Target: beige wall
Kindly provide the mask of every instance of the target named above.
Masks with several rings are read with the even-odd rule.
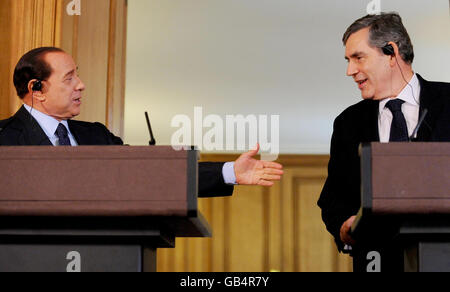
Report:
[[[280,154],[328,154],[333,121],[345,108],[360,101],[362,95],[351,77],[347,77],[342,36],[348,26],[356,19],[366,14],[367,5],[371,0],[129,0],[129,32],[128,43],[125,136],[127,142],[134,145],[144,145],[148,139],[143,112],[149,110],[158,144],[170,144],[172,134],[178,129],[171,127],[171,119],[180,113],[193,119],[194,106],[201,106],[205,116],[211,114],[220,115],[224,121],[226,115],[280,115]],[[381,0],[382,11],[399,11],[412,38],[416,55],[413,69],[429,80],[450,81],[450,31],[449,0]]]

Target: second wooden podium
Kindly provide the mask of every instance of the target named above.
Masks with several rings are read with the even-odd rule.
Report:
[[[361,251],[360,259],[363,264],[363,268],[370,267],[380,271],[450,272],[450,143],[372,143],[361,146],[361,168],[362,188],[361,207],[352,228],[353,237],[357,240],[356,249]]]

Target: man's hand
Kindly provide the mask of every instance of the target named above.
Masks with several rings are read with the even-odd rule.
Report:
[[[352,216],[346,221],[345,221],[340,230],[340,236],[343,243],[353,246],[355,243],[354,239],[350,236],[350,231],[354,221],[356,218],[356,216]]]
[[[259,151],[260,146],[258,142],[256,149],[243,154],[235,161],[234,170],[235,170],[236,182],[240,185],[250,185],[273,186],[274,181],[279,181],[283,172],[283,166],[279,163],[257,160],[253,158]]]

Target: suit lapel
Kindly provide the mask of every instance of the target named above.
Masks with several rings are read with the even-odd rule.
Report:
[[[15,115],[15,117],[19,120],[21,124],[16,126],[12,125],[15,128],[22,131],[25,140],[27,145],[49,146],[53,146],[53,145],[47,136],[38,123],[30,114],[23,105]]]
[[[362,125],[367,125],[368,128],[365,130],[363,130],[364,136],[363,140],[365,141],[363,142],[376,142],[380,141],[379,134],[379,127],[378,123],[379,119],[379,101],[372,100],[368,100],[367,103],[368,110],[364,112],[369,113],[362,118],[366,118],[366,122]]]
[[[78,145],[91,145],[92,143],[89,135],[90,131],[85,127],[84,127],[78,123],[77,122],[77,121],[68,120],[68,123],[70,131],[74,137]]]

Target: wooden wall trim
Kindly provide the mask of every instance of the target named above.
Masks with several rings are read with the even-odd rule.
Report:
[[[2,65],[5,66],[1,71],[2,87],[1,102],[2,108],[0,112],[2,118],[10,116],[15,113],[22,103],[17,96],[13,83],[12,76],[16,65],[20,57],[28,51],[34,48],[44,46],[55,46],[59,38],[56,34],[58,33],[57,24],[61,16],[60,11],[60,3],[56,0],[2,0],[1,10],[3,14],[7,12],[8,22],[2,22],[2,38],[8,38],[7,44],[8,49],[2,47]]]
[[[109,27],[108,60],[108,74],[106,112],[106,126],[117,135],[123,136],[124,126],[125,87],[126,55],[127,0],[111,0],[110,9]]]
[[[11,73],[11,41],[12,37],[11,32],[11,0],[4,0],[0,6],[0,35],[2,36],[0,39],[0,119],[6,119],[11,115],[10,110],[10,89],[11,87],[10,82],[12,82]]]
[[[111,127],[113,123],[114,111],[113,101],[113,97],[114,92],[115,82],[114,78],[115,74],[116,42],[116,26],[117,20],[116,16],[117,6],[117,0],[111,0],[110,3],[109,28],[108,45],[108,69],[107,88],[106,111],[106,126]]]

